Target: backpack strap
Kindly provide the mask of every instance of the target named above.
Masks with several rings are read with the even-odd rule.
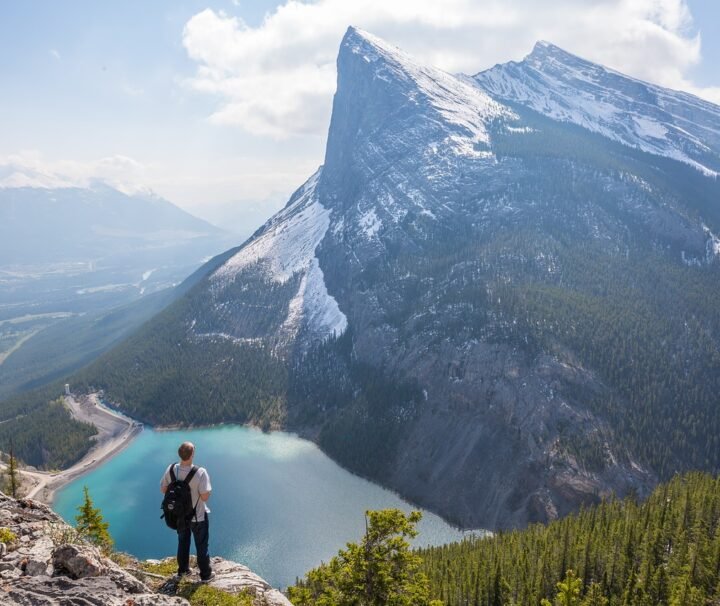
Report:
[[[183,481],[188,484],[189,484],[192,479],[195,475],[198,470],[197,466],[193,465],[190,471]]]
[[[188,484],[188,485],[195,475],[198,470],[197,466],[193,465],[190,471],[186,477],[185,476],[184,482]],[[197,506],[201,498],[198,496],[198,501],[194,504],[193,511],[193,516],[197,523]]]
[[[176,476],[174,472],[174,468],[175,464],[174,463],[170,465],[168,470],[170,475],[171,483],[176,481]]]

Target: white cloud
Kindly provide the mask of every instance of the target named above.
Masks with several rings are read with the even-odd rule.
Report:
[[[194,89],[220,97],[220,108],[209,118],[214,123],[236,125],[251,133],[281,138],[300,134],[322,135],[326,132],[335,82],[335,61],[339,42],[348,25],[353,24],[372,32],[407,50],[423,61],[453,72],[473,73],[497,63],[525,56],[538,39],[549,40],[567,50],[634,76],[666,86],[685,89],[720,103],[720,88],[696,88],[686,75],[700,60],[700,37],[691,33],[692,17],[684,0],[483,0],[321,0],[311,1],[287,0],[255,28],[247,25],[241,18],[208,9],[193,16],[184,27],[183,43],[189,56],[198,64],[196,73],[188,82]]]
[[[79,187],[90,187],[94,183],[99,181],[126,193],[146,193],[150,191],[144,184],[146,171],[143,165],[131,158],[120,155],[116,155],[87,162],[68,160],[51,161],[46,159],[37,151],[26,151],[6,156],[0,156],[0,188],[23,187],[56,188]]]

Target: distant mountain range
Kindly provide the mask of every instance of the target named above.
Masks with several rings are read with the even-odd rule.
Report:
[[[164,199],[151,195],[127,195],[106,185],[99,183],[91,188],[0,188],[0,266],[71,262],[93,263],[97,266],[120,264],[124,258],[140,253],[151,254],[191,242],[217,238],[227,234],[222,230],[187,213]]]
[[[165,200],[151,195],[127,195],[100,182],[89,188],[0,188],[0,398],[47,382],[88,363],[163,308],[174,296],[173,286],[181,282],[204,262],[237,241],[235,236],[192,216]],[[144,294],[153,296],[136,303]]]
[[[247,243],[213,262],[196,285],[127,340],[72,380],[104,389],[124,411],[154,423],[246,422],[293,429],[314,439],[339,462],[466,526],[505,527],[554,518],[612,492],[645,494],[657,480],[687,468],[720,469],[720,313],[716,303],[720,298],[720,109],[695,97],[644,84],[540,42],[523,62],[502,65],[469,78],[420,65],[407,54],[368,33],[350,27],[343,40],[338,59],[338,80],[324,164]]]

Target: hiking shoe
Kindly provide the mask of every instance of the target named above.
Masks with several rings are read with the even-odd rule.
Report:
[[[214,571],[212,571],[209,577],[205,578],[200,577],[200,582],[203,583],[207,583],[214,579],[216,575]]]
[[[189,576],[191,573],[191,571],[190,570],[186,570],[188,571],[177,572],[174,576],[173,578],[178,579]]]

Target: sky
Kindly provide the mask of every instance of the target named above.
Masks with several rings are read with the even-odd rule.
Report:
[[[382,37],[426,62],[451,72],[475,73],[501,62],[523,59],[538,39],[549,40],[569,51],[641,79],[697,94],[720,105],[720,2],[716,0],[333,0],[125,0],[119,3],[90,0],[1,0],[0,17],[0,186],[85,186],[99,179],[127,192],[152,190],[192,213],[240,233],[248,234],[276,210],[322,163],[336,77],[335,60],[340,41],[348,25],[356,25]]]

